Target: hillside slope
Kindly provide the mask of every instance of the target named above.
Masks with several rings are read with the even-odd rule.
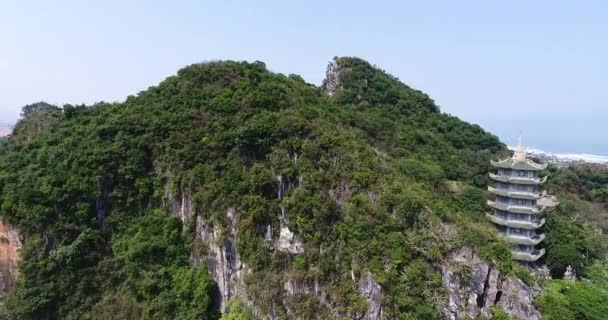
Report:
[[[439,265],[456,249],[471,246],[477,255],[506,274],[530,275],[512,263],[507,245],[501,241],[484,217],[486,175],[490,158],[509,153],[496,137],[457,118],[442,113],[428,96],[403,84],[395,78],[358,58],[337,58],[330,64],[326,81],[320,89],[303,81],[299,76],[269,73],[264,64],[228,61],[192,65],[122,103],[63,107],[26,116],[8,145],[0,148],[0,213],[4,219],[17,227],[25,239],[21,253],[20,277],[16,287],[3,299],[6,316],[21,319],[215,319],[231,309],[231,317],[326,319],[331,318],[361,318],[439,319],[447,299]],[[459,269],[453,272],[463,281],[469,273]]]

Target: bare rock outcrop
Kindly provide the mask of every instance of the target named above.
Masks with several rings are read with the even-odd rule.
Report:
[[[296,236],[289,228],[287,224],[284,220],[281,220],[280,225],[280,231],[276,246],[277,250],[293,254],[299,254],[304,252],[304,247],[302,243]]]
[[[241,260],[237,250],[239,213],[233,208],[228,208],[224,219],[220,221],[208,221],[194,213],[190,192],[181,192],[181,197],[174,197],[168,186],[165,191],[164,204],[170,214],[186,222],[192,218],[196,218],[196,227],[195,248],[191,252],[191,265],[204,265],[217,285],[216,299],[215,304],[222,313],[229,311],[229,301],[236,297],[245,303],[252,311],[256,318],[273,320],[279,318],[277,311],[282,303],[288,314],[294,317],[292,307],[301,298],[307,296],[316,300],[319,307],[319,316],[327,318],[345,318],[361,320],[379,320],[383,318],[382,287],[376,282],[372,273],[366,272],[355,282],[359,295],[367,301],[367,306],[363,311],[352,314],[345,314],[333,305],[331,299],[322,283],[315,279],[306,279],[288,272],[279,275],[282,286],[278,291],[282,300],[269,311],[264,312],[255,305],[256,296],[250,296],[246,285],[248,277],[252,272]],[[278,215],[279,225],[279,232],[274,233],[272,224],[258,225],[260,234],[263,234],[269,250],[274,253],[281,252],[296,255],[305,252],[305,246],[289,228],[287,210],[282,206]],[[301,180],[291,182],[279,175],[275,176],[277,183],[277,200],[283,200],[286,195],[296,189]],[[349,187],[344,182],[334,195],[338,201],[344,202],[350,195]]]
[[[302,280],[296,277],[288,276],[284,286],[285,294],[284,305],[288,306],[288,316],[291,311],[289,308],[291,298],[301,295],[310,295],[315,297],[325,313],[320,319],[342,319],[365,320],[379,320],[384,319],[382,295],[383,289],[376,281],[372,273],[366,270],[361,276],[357,282],[357,292],[367,303],[366,308],[362,311],[344,314],[339,309],[334,307],[325,289],[317,280],[311,281]]]
[[[295,254],[299,254],[304,252],[304,247],[302,243],[294,233],[289,228],[286,208],[281,207],[279,218],[279,226],[280,224],[279,236],[274,247],[279,251]],[[275,177],[277,181],[277,200],[283,200],[286,194],[297,187],[297,183],[292,183],[280,175]]]
[[[164,205],[168,210],[171,215],[177,217],[184,223],[192,218],[194,212],[191,197],[190,191],[182,192],[181,197],[178,199],[175,198],[171,189],[171,183],[167,183],[165,186],[165,192],[163,200],[164,201]]]
[[[541,320],[541,315],[534,307],[532,303],[535,294],[534,290],[517,278],[503,274],[494,267],[483,261],[469,248],[465,247],[451,254],[440,266],[443,283],[447,293],[447,300],[444,304],[441,311],[444,319],[454,320],[479,317],[490,318],[493,306],[500,307],[508,314],[515,318],[530,320]]]
[[[325,91],[327,95],[332,96],[336,89],[340,88],[340,82],[338,65],[336,61],[333,61],[328,64],[326,72],[326,76],[324,86]]]
[[[205,254],[201,255],[198,251],[191,251],[191,261],[193,265],[205,264],[211,276],[217,284],[218,290],[216,303],[222,313],[228,311],[228,303],[232,297],[242,294],[243,288],[243,275],[245,268],[241,261],[236,248],[237,240],[236,222],[238,221],[237,212],[232,208],[228,208],[226,212],[227,222],[227,226],[223,227],[216,223],[207,225],[199,215],[196,219],[196,239],[204,248]]]
[[[375,280],[372,274],[369,271],[364,273],[359,280],[358,285],[358,292],[361,297],[365,298],[368,304],[366,309],[364,313],[354,317],[355,319],[370,320],[378,320],[383,318],[382,292],[382,288]]]
[[[5,293],[14,286],[19,273],[18,271],[19,251],[22,245],[20,237],[16,229],[12,226],[4,221],[0,221],[0,295]]]

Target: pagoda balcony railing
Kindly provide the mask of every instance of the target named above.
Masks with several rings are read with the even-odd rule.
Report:
[[[540,198],[540,194],[536,192],[531,192],[514,190],[510,190],[498,189],[494,187],[489,186],[487,190],[491,192],[494,194],[506,197],[519,199],[536,200]]]
[[[531,252],[513,251],[512,252],[513,258],[520,261],[527,261],[531,262],[536,261],[540,258],[545,254],[545,249],[541,249],[539,250],[535,250]]]
[[[488,200],[487,202],[488,206],[492,207],[492,208],[513,213],[528,214],[539,214],[544,211],[545,207],[537,205],[528,207],[529,206],[523,206],[511,205],[494,201]]]
[[[534,221],[530,221],[511,219],[502,218],[496,215],[492,214],[486,214],[489,220],[496,224],[510,227],[514,228],[531,229],[536,229],[541,227],[545,224],[545,219],[542,219]]]
[[[512,176],[502,175],[491,173],[489,173],[489,176],[492,180],[507,183],[519,184],[534,185],[543,184],[547,179],[546,175],[544,178],[534,177],[536,178],[528,177]]]
[[[545,239],[545,235],[543,234],[537,234],[531,237],[530,236],[511,234],[502,234],[503,236],[509,243],[523,245],[536,245],[543,241]]]

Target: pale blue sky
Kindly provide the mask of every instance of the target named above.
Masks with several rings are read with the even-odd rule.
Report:
[[[0,121],[15,121],[22,105],[40,100],[58,104],[104,101],[121,101],[127,96],[157,83],[187,64],[217,59],[262,60],[272,71],[301,74],[308,82],[320,84],[328,61],[335,56],[357,56],[366,59],[433,97],[444,111],[478,124],[497,134],[507,143],[514,143],[519,128],[523,130],[528,144],[547,151],[608,154],[608,1],[500,1],[365,1],[91,1],[19,1],[0,0]]]

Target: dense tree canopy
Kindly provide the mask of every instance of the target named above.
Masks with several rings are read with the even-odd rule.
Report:
[[[603,190],[608,186],[608,167],[590,164],[579,164],[561,168],[549,168],[548,173],[550,177],[547,187],[549,191],[559,197],[560,203],[557,209],[547,214],[544,230],[546,234],[546,255],[544,261],[556,279],[560,279],[569,265],[581,281],[551,280],[538,302],[546,319],[604,319],[608,311],[606,307],[608,303],[608,268],[606,264],[608,257],[608,243],[606,235],[608,228],[608,212],[605,200],[601,195]]]

